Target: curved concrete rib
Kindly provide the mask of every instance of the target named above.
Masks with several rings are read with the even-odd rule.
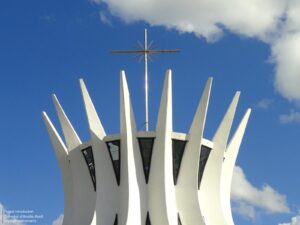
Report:
[[[235,112],[239,97],[240,93],[241,92],[237,92],[234,97],[225,115],[214,136],[213,139],[214,146],[209,156],[206,166],[204,170],[203,175],[200,186],[199,195],[199,199],[201,207],[201,211],[204,218],[206,224],[211,225],[226,225],[225,219],[223,213],[221,206],[221,192],[220,187],[221,179],[221,175],[224,153],[226,148],[227,142]]]
[[[121,174],[120,191],[120,205],[118,219],[118,224],[127,225],[144,225],[146,220],[147,211],[146,209],[147,203],[144,197],[146,194],[146,186],[145,179],[142,172],[143,168],[142,159],[140,154],[139,147],[137,140],[137,135],[134,114],[131,105],[127,82],[124,71],[121,71],[120,76],[120,122],[121,150],[120,158],[121,160]]]
[[[95,212],[96,194],[94,190],[93,184],[91,180],[88,167],[81,151],[81,141],[64,111],[55,95],[53,95],[53,100],[60,122],[65,138],[68,147],[72,178],[73,192],[72,222],[71,225],[78,224],[86,224],[90,225],[92,221],[95,216]],[[79,147],[79,149],[76,148]]]
[[[82,145],[77,148],[73,150],[69,153],[69,156],[72,174],[73,186],[73,202],[72,221],[73,221],[71,225],[79,225],[83,224],[92,225],[96,225],[91,223],[95,216],[96,193],[91,178],[88,166],[81,150],[87,147],[87,145]]]
[[[221,201],[223,210],[225,219],[226,219],[227,225],[234,225],[234,223],[231,210],[230,198],[232,178],[235,164],[239,150],[245,131],[251,112],[251,109],[248,109],[242,119],[231,140],[229,144],[225,153],[221,177]]]
[[[68,151],[68,160],[64,160],[63,165],[67,168],[67,172],[70,177],[71,175],[71,184],[69,179],[65,181],[65,177],[63,176],[64,182],[68,187],[65,191],[65,196],[69,196],[71,199],[72,205],[66,205],[66,209],[68,209],[71,215],[69,220],[65,220],[64,225],[91,224],[94,216],[95,202],[96,194],[92,183],[87,165],[81,151],[83,147],[80,145],[75,148],[71,149],[72,151],[66,149],[66,146],[64,151]],[[67,132],[73,132],[72,127],[59,104],[57,100],[54,95],[54,101],[55,101],[59,116],[61,117],[61,122],[65,129],[67,139],[72,143],[71,139],[72,135]],[[45,116],[46,122],[48,121]],[[72,133],[75,135],[76,136],[76,133]],[[49,127],[49,121],[48,124]]]
[[[82,79],[80,81],[80,85],[85,108],[90,131],[92,145],[95,163],[96,173],[96,185],[97,189],[96,200],[96,217],[97,225],[102,225],[113,224],[117,212],[118,202],[118,188],[111,160],[106,144],[103,140],[104,136],[106,135],[91,99],[86,87]]]
[[[161,99],[156,131],[156,137],[152,155],[148,186],[149,198],[149,208],[151,224],[154,225],[178,225],[177,214],[176,199],[175,188],[173,182],[172,148],[172,142],[171,138],[172,130],[172,97],[171,74],[171,70],[167,70],[163,92]]]
[[[73,127],[67,116],[64,111],[55,94],[52,95],[53,102],[55,106],[56,110],[61,126],[65,138],[66,144],[67,146],[69,151],[77,147],[81,144],[81,141]]]
[[[73,183],[71,170],[68,157],[68,152],[66,147],[54,126],[53,125],[51,121],[47,115],[45,111],[42,114],[43,119],[48,131],[53,147],[54,148],[57,160],[58,160],[61,171],[63,184],[64,188],[64,214],[63,225],[71,225],[72,223],[73,201]]]
[[[212,81],[212,78],[209,78],[204,89],[203,94],[199,103],[198,108],[192,123],[189,133],[189,139],[186,146],[182,159],[178,178],[176,188],[177,205],[181,220],[182,224],[189,225],[196,225],[194,224],[204,225],[203,217],[202,217],[200,205],[198,199],[198,174],[199,162],[201,147],[201,143],[203,136],[203,132],[205,124],[206,117],[209,99]]]

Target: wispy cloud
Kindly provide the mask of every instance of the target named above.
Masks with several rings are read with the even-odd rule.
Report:
[[[104,11],[100,11],[99,14],[100,19],[103,24],[107,25],[112,26],[112,23],[110,19],[108,14]]]
[[[145,21],[152,25],[164,26],[170,28],[183,32],[193,33],[211,42],[219,40],[222,36],[225,29],[244,37],[257,39],[269,45],[271,50],[270,60],[275,64],[275,88],[285,97],[291,100],[300,100],[300,16],[300,1],[294,0],[285,1],[279,0],[230,0],[226,1],[220,0],[200,0],[196,1],[192,0],[163,0],[159,1],[145,0],[90,0],[91,2],[101,4],[106,4],[111,14],[122,19],[126,22]]]
[[[282,213],[286,213],[290,212],[289,208],[287,205],[286,197],[278,192],[268,184],[263,185],[261,188],[257,188],[248,181],[243,171],[240,167],[236,166],[234,172],[231,194],[232,202],[233,200],[233,211],[243,216],[251,219],[255,219],[257,215],[257,212],[271,214]]]
[[[58,218],[53,221],[52,225],[62,225],[63,223],[63,221],[64,215],[62,214],[58,216]]]
[[[297,213],[299,214],[291,218],[291,221],[287,223],[281,223],[277,225],[300,225],[300,211]]]
[[[293,122],[300,123],[300,112],[294,111],[296,110],[292,110],[287,114],[283,114],[279,116],[279,121],[284,124],[291,123],[295,123]]]
[[[242,201],[234,201],[233,204],[232,209],[234,213],[241,215],[246,218],[247,218],[254,220],[257,216],[256,208],[251,205]]]
[[[273,103],[273,100],[271,99],[265,98],[261,100],[256,104],[256,107],[261,109],[266,110],[270,108]]]

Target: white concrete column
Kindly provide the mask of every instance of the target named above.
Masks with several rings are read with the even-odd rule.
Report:
[[[60,136],[47,115],[45,111],[42,114],[44,122],[47,128],[53,147],[55,151],[56,157],[58,161],[60,167],[62,178],[64,190],[64,214],[63,225],[71,225],[72,223],[73,207],[74,204],[73,199],[73,183],[70,163],[69,162],[68,151]]]
[[[227,142],[235,112],[239,97],[240,93],[237,92],[232,101],[225,115],[214,136],[213,140],[214,146],[210,154],[204,170],[203,175],[200,186],[199,194],[199,198],[201,209],[202,214],[207,225],[227,225],[225,220],[221,206],[221,174],[224,154],[227,144]]]
[[[146,185],[143,170],[142,158],[141,156],[137,139],[137,135],[134,114],[131,105],[130,96],[124,70],[120,72],[120,125],[121,147],[120,157],[121,161],[121,170],[120,191],[118,225],[144,225],[146,220],[147,204],[145,196],[146,194]]]
[[[118,199],[118,187],[110,156],[105,142],[103,140],[106,134],[101,123],[83,80],[80,80],[80,85],[85,108],[89,126],[94,157],[95,162],[96,174],[96,184],[97,188],[96,201],[96,217],[97,225],[102,225],[113,224],[117,213]]]
[[[172,148],[172,95],[171,74],[171,70],[167,70],[163,92],[161,99],[156,130],[156,137],[153,150],[149,177],[148,188],[150,219],[152,225],[178,225],[177,215],[176,200],[175,188],[173,182],[173,171]]]
[[[245,131],[251,112],[251,109],[248,109],[242,119],[231,140],[224,155],[224,160],[222,169],[221,180],[221,199],[222,207],[224,215],[227,225],[234,225],[234,223],[232,215],[230,199],[232,179],[234,170],[234,168],[239,150]]]
[[[96,194],[90,175],[89,169],[87,164],[81,151],[84,147],[89,147],[81,145],[81,141],[64,111],[56,96],[53,94],[53,100],[57,113],[65,138],[69,153],[68,156],[72,177],[73,193],[72,220],[71,224],[73,225],[86,224],[90,225],[93,220],[95,212]]]
[[[179,173],[176,188],[177,205],[182,224],[187,225],[205,225],[202,217],[200,205],[198,199],[198,175],[201,146],[207,111],[209,100],[210,92],[211,88],[212,78],[209,78],[207,82],[196,113],[189,132],[189,137],[182,159]]]

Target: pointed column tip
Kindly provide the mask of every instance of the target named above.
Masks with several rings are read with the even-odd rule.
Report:
[[[172,75],[172,70],[171,69],[167,69],[166,72],[165,78],[169,80],[171,79]]]
[[[50,119],[45,111],[42,111],[41,116],[42,114],[42,118],[48,130],[49,127],[52,127],[52,130],[54,128],[55,130],[55,128]]]
[[[84,81],[81,77],[79,80],[79,85],[82,93],[84,90],[86,90],[86,86]]]
[[[60,123],[65,139],[68,149],[73,149],[81,144],[81,141],[75,130],[73,126],[69,120],[58,99],[54,93],[52,96],[52,98]]]
[[[213,77],[208,77],[207,81],[206,82],[205,89],[208,84],[208,88],[211,89],[212,84],[213,80]],[[209,91],[210,91],[210,90],[209,89]]]
[[[127,87],[128,89],[127,82],[125,72],[126,71],[122,70],[120,72],[120,83],[121,87],[119,87],[124,89],[124,86],[126,86],[125,90]]]
[[[235,99],[238,103],[241,93],[241,91],[236,91],[233,98],[233,102]]]
[[[48,131],[49,136],[57,156],[58,160],[62,157],[64,157],[69,154],[66,146],[56,129],[52,122],[45,111],[43,111],[42,114],[43,119],[45,124]]]
[[[252,112],[252,108],[247,108],[245,115],[247,115],[249,118]]]
[[[46,112],[44,111],[43,110],[41,114],[44,119],[47,118],[48,118],[48,116]]]
[[[122,82],[124,80],[126,76],[125,74],[125,70],[120,70],[120,78]]]
[[[56,131],[57,132],[53,124],[52,123],[52,122],[45,111],[42,111],[42,117],[47,128],[47,129],[51,128],[51,129]]]
[[[55,101],[53,102],[58,101],[56,94],[52,93],[54,94],[51,94],[52,100]]]
[[[91,135],[97,134],[98,137],[102,140],[106,135],[99,118],[93,103],[83,79],[79,79],[80,86],[81,92],[82,97],[86,114],[88,122]]]
[[[53,103],[58,114],[59,116],[59,111],[62,110],[63,110],[61,105],[56,95],[57,94],[53,94],[51,95]]]
[[[241,93],[240,91],[236,91],[229,107],[228,110],[232,107],[234,107],[234,109],[233,116],[234,116],[236,108],[238,104],[240,97]]]

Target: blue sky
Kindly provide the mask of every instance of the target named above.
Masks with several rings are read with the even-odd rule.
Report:
[[[237,225],[257,225],[300,224],[297,218],[300,207],[300,182],[297,174],[300,170],[300,111],[299,106],[300,92],[297,88],[300,80],[299,31],[295,28],[300,19],[295,14],[300,8],[295,1],[268,0],[257,8],[267,8],[263,16],[258,9],[248,14],[250,2],[237,6],[236,15],[225,12],[236,1],[230,1],[224,8],[219,0],[210,6],[213,16],[205,17],[207,10],[188,0],[183,7],[175,0],[169,11],[164,11],[168,1],[159,2],[144,0],[142,5],[130,0],[120,2],[115,0],[33,1],[1,1],[0,6],[0,97],[1,101],[0,132],[1,141],[0,174],[0,204],[7,209],[15,210],[28,209],[45,216],[38,222],[42,225],[49,225],[63,213],[63,189],[57,161],[41,117],[41,111],[46,110],[57,127],[59,127],[50,95],[56,93],[79,135],[84,142],[89,139],[88,128],[77,79],[84,78],[107,133],[119,133],[119,70],[125,69],[138,127],[142,130],[144,117],[143,82],[143,63],[130,55],[112,55],[109,50],[116,49],[138,48],[137,41],[143,41],[143,29],[148,27],[149,39],[154,41],[154,46],[159,48],[181,48],[181,53],[156,56],[149,65],[149,80],[150,130],[154,130],[165,70],[171,68],[173,72],[174,131],[187,132],[189,128],[206,80],[210,76],[214,77],[212,92],[205,133],[206,139],[212,137],[235,91],[239,89],[242,93],[233,129],[235,129],[245,110],[250,106],[253,110],[237,162],[239,167],[236,180],[242,179],[250,195],[235,195],[234,216]]]

